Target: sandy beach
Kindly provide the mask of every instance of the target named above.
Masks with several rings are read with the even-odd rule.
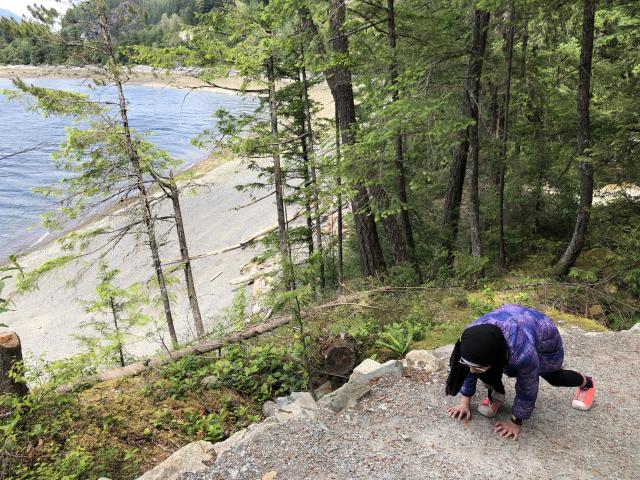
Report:
[[[80,328],[80,323],[92,317],[84,311],[83,302],[94,298],[96,283],[96,256],[92,255],[45,274],[35,290],[13,298],[13,310],[2,315],[0,320],[21,337],[25,355],[30,363],[36,356],[48,361],[69,357],[79,352],[79,344],[72,336],[89,333]],[[276,211],[273,196],[245,208],[235,208],[252,202],[250,193],[238,191],[235,186],[257,181],[256,173],[248,170],[238,159],[222,160],[211,157],[191,167],[201,188],[191,195],[184,195],[181,201],[187,239],[192,257],[234,244],[276,222]],[[226,308],[230,306],[239,287],[230,285],[229,281],[241,275],[240,269],[261,250],[256,246],[193,260],[193,272],[206,329],[211,332],[218,326]],[[124,238],[106,257],[109,267],[120,269],[119,284],[123,286],[148,280],[154,275],[148,250],[144,244],[144,238],[131,235]],[[176,270],[172,275],[176,282],[172,289],[172,303],[175,326],[181,341],[191,341],[194,337],[182,270]],[[150,355],[170,343],[160,308],[156,308],[155,325],[150,325],[137,335],[137,340],[128,347],[134,355]],[[24,77],[87,78],[92,73],[85,69],[49,67],[0,66],[0,77]],[[206,88],[190,75],[158,75],[145,70],[136,72],[131,82],[161,87],[180,88]],[[20,265],[28,271],[64,253],[52,234],[20,259]],[[107,217],[101,215],[85,219],[78,229],[93,228],[99,224],[116,226],[123,221],[124,209],[113,209]],[[179,257],[175,230],[162,237],[161,258],[166,262]],[[333,110],[328,89],[318,86],[311,94],[329,110]],[[239,88],[242,80],[233,78],[219,82],[232,88]],[[164,202],[159,211],[160,215],[171,213],[170,204]],[[13,286],[9,280],[5,294],[12,291]],[[163,332],[153,334],[153,329]],[[251,297],[250,286],[247,296]],[[146,332],[149,338],[142,338]]]

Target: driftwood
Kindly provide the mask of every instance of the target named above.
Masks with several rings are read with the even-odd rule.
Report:
[[[24,382],[18,381],[11,377],[10,373],[14,367],[18,365],[23,360],[21,344],[19,337],[15,332],[0,333],[0,394],[10,394],[20,396],[26,396],[29,392],[28,386]]]
[[[278,224],[276,223],[251,235],[241,240],[236,244],[188,257],[192,260],[222,254],[227,252],[245,247],[250,244],[260,240],[264,237],[278,228]],[[293,221],[302,215],[303,211],[301,210],[287,218],[287,223]],[[181,258],[179,259],[174,259],[163,263],[163,265],[170,265],[179,263],[183,263]]]
[[[138,375],[150,369],[166,365],[188,355],[199,355],[220,349],[229,344],[235,343],[252,338],[271,331],[290,322],[290,317],[279,317],[245,329],[218,340],[206,342],[202,342],[192,346],[154,357],[119,368],[115,368],[103,371],[97,374],[84,379],[78,384],[70,384],[61,386],[58,391],[62,393],[72,391],[81,386],[91,385],[100,382]]]

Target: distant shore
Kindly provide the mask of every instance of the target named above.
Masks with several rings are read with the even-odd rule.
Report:
[[[200,71],[199,69],[177,69],[169,71],[146,66],[134,66],[129,69],[127,83],[155,87],[164,87],[205,90],[229,93],[236,92],[241,89],[243,82],[242,78],[236,77],[221,78],[215,81],[216,86],[211,85],[197,78]],[[54,78],[103,78],[103,71],[101,67],[97,66],[73,67],[69,66],[41,65],[36,66],[28,65],[0,65],[0,78],[37,78],[41,77]]]

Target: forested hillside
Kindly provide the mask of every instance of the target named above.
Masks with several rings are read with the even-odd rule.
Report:
[[[12,390],[0,400],[0,478],[132,479],[183,444],[198,439],[220,441],[259,418],[264,401],[294,391],[336,387],[345,382],[357,361],[372,357],[383,360],[403,356],[411,348],[434,348],[456,340],[467,323],[504,303],[518,303],[541,310],[559,324],[575,324],[595,331],[624,330],[640,321],[640,19],[640,2],[629,0],[277,0],[222,2],[163,0],[85,0],[58,18],[53,10],[33,10],[37,19],[19,24],[3,19],[0,63],[47,63],[86,66],[89,85],[110,88],[109,98],[33,85],[18,78],[3,95],[36,113],[69,119],[64,141],[52,157],[62,180],[38,190],[60,207],[44,215],[44,226],[58,232],[56,256],[13,257],[0,278],[0,312],[15,308],[41,288],[83,304],[87,318],[77,319],[80,350],[74,358],[22,368],[21,357],[14,353],[17,373],[3,375]],[[255,180],[236,187],[251,197],[235,212],[261,205],[278,219],[274,226],[237,236],[233,244],[198,250],[192,247],[220,234],[219,205],[209,201],[192,229],[186,228],[188,196],[221,188],[215,170],[187,169],[130,124],[132,64],[153,66],[160,73],[190,72],[193,89],[217,88],[258,101],[253,112],[211,111],[211,125],[192,140],[213,163],[234,162],[236,170],[256,172]],[[238,287],[236,299],[222,316],[208,316],[199,306],[204,296],[214,296],[220,266],[210,266],[197,282],[195,274],[210,259],[242,250],[256,255],[229,283]],[[118,245],[127,247],[119,262],[145,258],[144,280],[134,282],[112,265]],[[139,330],[158,343],[159,357],[139,357],[128,351]],[[94,298],[75,298],[71,288],[92,281]],[[70,229],[95,212],[104,213],[100,222]],[[350,358],[330,363],[336,349]],[[75,267],[72,279],[55,275]],[[179,322],[188,326],[188,335],[179,335]]]
[[[180,32],[197,22],[198,16],[219,8],[224,4],[225,0],[132,0],[124,2],[120,0],[109,0],[108,7],[113,10],[135,12],[136,21],[120,25],[113,30],[121,45],[132,45],[175,46],[181,43]],[[91,27],[92,15],[80,2],[74,2],[72,7],[67,10],[64,15],[58,17],[50,16],[53,12],[34,12],[36,17],[45,20],[52,25],[59,22],[59,28],[64,41],[61,45],[54,46],[47,42],[42,35],[24,36],[16,33],[10,21],[0,21],[0,64],[47,65],[78,65],[87,60],[75,58],[71,46],[81,37],[89,33]],[[92,61],[100,61],[95,57]]]

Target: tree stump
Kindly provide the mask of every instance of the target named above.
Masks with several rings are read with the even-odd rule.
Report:
[[[345,336],[327,338],[322,344],[322,354],[324,362],[325,373],[335,376],[346,377],[352,372],[356,365],[358,353],[358,346],[354,340]]]
[[[23,359],[20,339],[15,332],[5,332],[0,334],[0,394],[11,394],[19,396],[24,396],[28,394],[29,390],[25,382],[17,382],[8,375],[14,367]]]

